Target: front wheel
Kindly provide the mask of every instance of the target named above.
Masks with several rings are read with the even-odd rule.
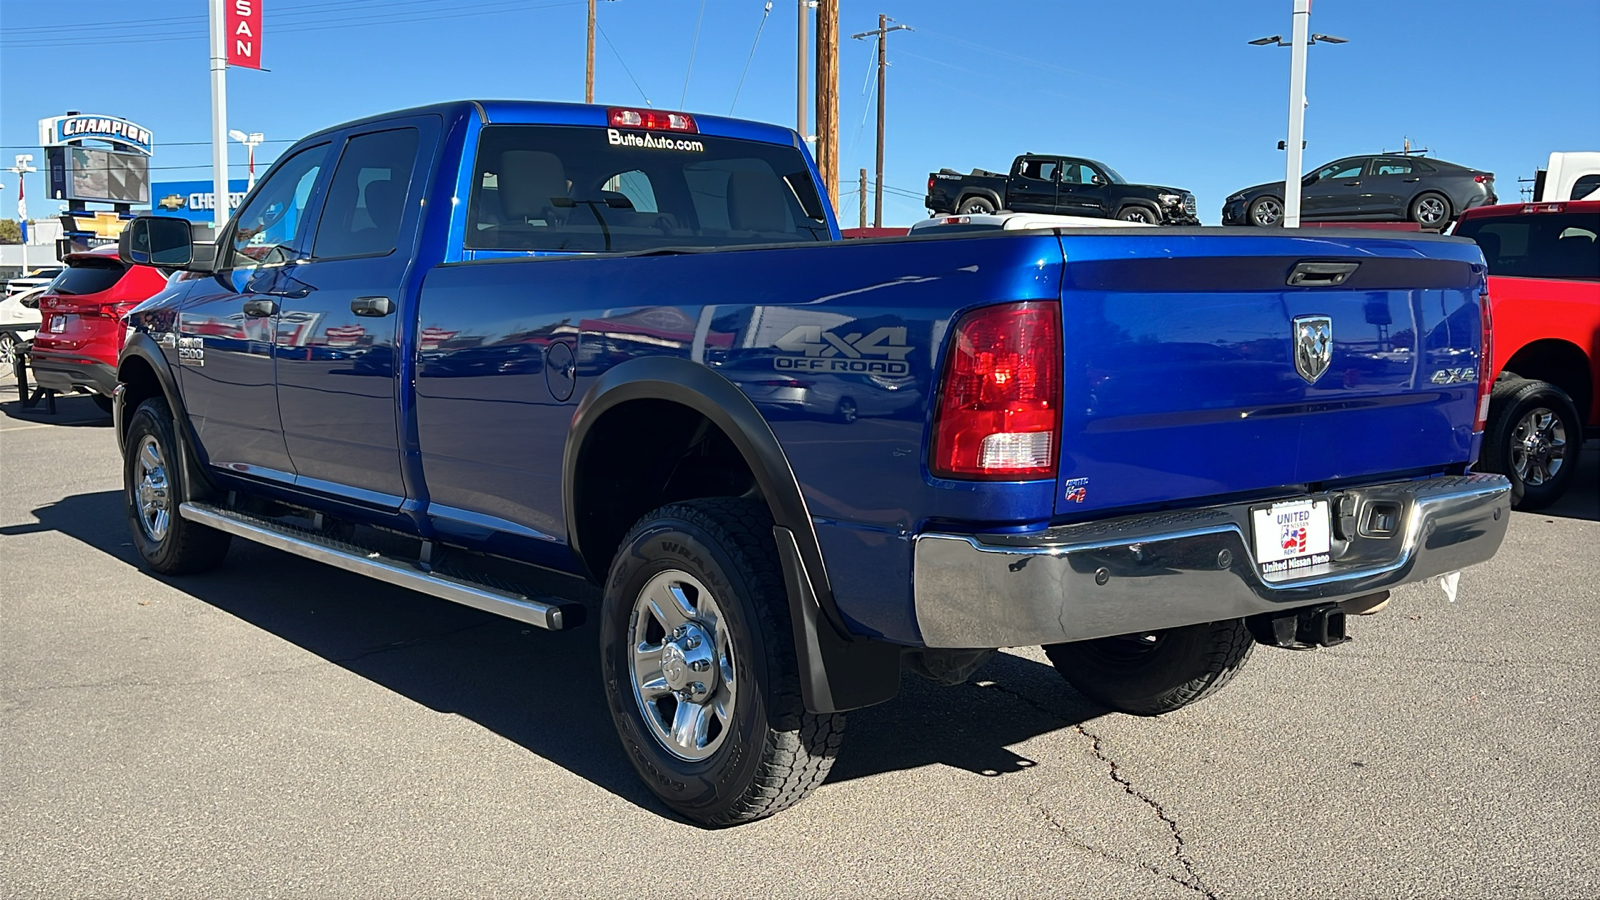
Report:
[[[1128,206],[1119,211],[1116,218],[1123,221],[1143,223],[1154,225],[1160,224],[1160,215],[1148,207],[1138,206]]]
[[[1513,508],[1529,510],[1550,506],[1564,493],[1573,477],[1582,441],[1581,422],[1575,405],[1565,392],[1548,382],[1509,377],[1496,383],[1490,396],[1490,413],[1483,440],[1480,469],[1503,474],[1512,482]]]
[[[155,397],[141,404],[130,419],[124,444],[124,474],[127,511],[134,546],[148,567],[162,574],[175,575],[208,570],[222,561],[229,547],[230,535],[184,519],[177,510],[186,492],[187,474],[178,448],[172,416],[164,400]]]
[[[718,498],[671,504],[646,515],[623,541],[607,577],[600,632],[603,683],[614,723],[631,763],[654,794],[678,813],[704,826],[726,826],[760,819],[792,806],[825,780],[842,742],[844,716],[807,713],[802,702],[787,599],[767,508],[759,500]]]
[[[1250,203],[1247,214],[1250,224],[1257,226],[1266,227],[1281,226],[1283,218],[1283,203],[1279,198],[1271,196],[1262,196]]]
[[[1170,712],[1210,696],[1232,680],[1249,656],[1255,643],[1243,619],[1233,619],[1165,630],[1044,646],[1044,650],[1055,668],[1079,693],[1104,707],[1133,715],[1152,716]]]

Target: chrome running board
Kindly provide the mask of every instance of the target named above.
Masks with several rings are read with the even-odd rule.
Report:
[[[322,533],[202,503],[186,502],[178,510],[184,519],[251,541],[374,579],[547,629],[559,630],[579,624],[583,618],[583,605],[532,594],[507,585],[490,584],[474,575],[422,571],[414,563],[327,536]]]

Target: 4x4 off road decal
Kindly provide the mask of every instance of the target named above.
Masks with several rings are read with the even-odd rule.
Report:
[[[779,356],[774,359],[774,367],[778,370],[838,373],[899,375],[909,374],[909,364],[904,360],[913,348],[907,344],[907,329],[903,326],[879,328],[865,335],[859,332],[840,335],[817,326],[797,326],[773,344],[777,349],[803,356]]]

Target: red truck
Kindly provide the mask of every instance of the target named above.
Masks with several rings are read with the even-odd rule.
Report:
[[[1489,266],[1488,286],[1493,318],[1493,386],[1479,469],[1508,475],[1513,484],[1514,505],[1521,509],[1538,509],[1554,503],[1569,486],[1585,436],[1600,434],[1600,201],[1570,201],[1487,206],[1464,211],[1453,233],[1477,241]]]

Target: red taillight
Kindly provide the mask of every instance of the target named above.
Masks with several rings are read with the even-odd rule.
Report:
[[[608,109],[608,121],[611,126],[692,133],[698,133],[697,125],[693,117],[684,113],[616,108]]]
[[[1494,368],[1491,301],[1488,293],[1483,293],[1480,298],[1481,342],[1478,373],[1478,404],[1474,427],[1474,431],[1481,432],[1485,429],[1489,411],[1490,397],[1495,376]]]
[[[927,186],[928,191],[931,193],[934,187],[936,178],[934,176],[930,175],[928,179]]]
[[[1474,179],[1478,184],[1491,182],[1495,179],[1493,173],[1476,174]]]
[[[977,310],[960,319],[952,338],[936,412],[931,469],[935,476],[972,479],[1011,480],[1054,477],[1059,453],[1060,403],[1063,360],[1059,303],[1047,301],[1006,304]]]

